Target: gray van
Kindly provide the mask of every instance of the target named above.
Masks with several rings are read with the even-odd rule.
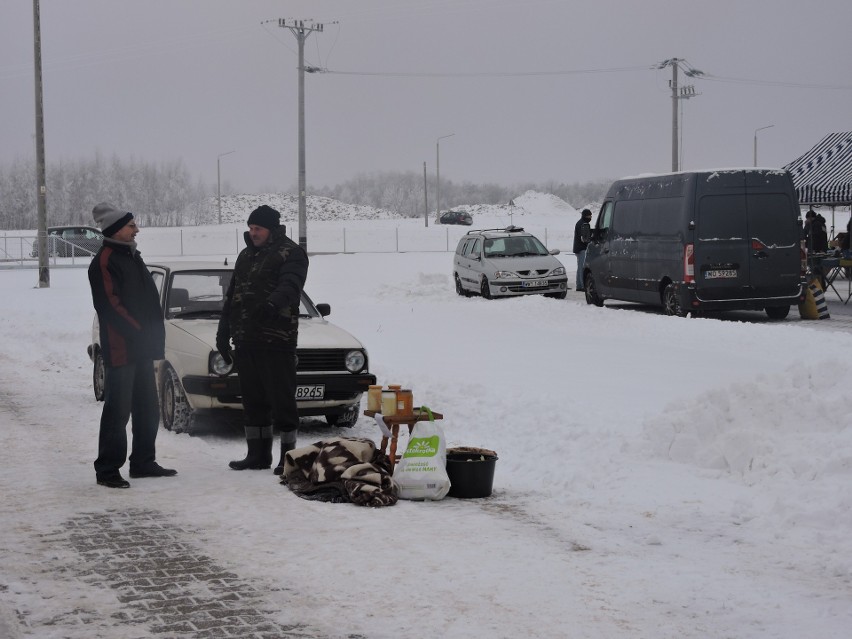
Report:
[[[721,169],[708,171],[675,173],[618,180],[611,185],[600,210],[586,254],[583,276],[587,303],[601,306],[607,298],[661,305],[667,314],[679,316],[713,310],[764,310],[771,319],[784,319],[791,306],[805,300],[805,257],[801,245],[801,220],[797,197],[789,173],[781,169]]]

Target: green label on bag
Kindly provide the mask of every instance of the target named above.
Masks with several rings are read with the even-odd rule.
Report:
[[[433,436],[422,438],[412,438],[409,443],[407,448],[403,456],[404,458],[417,457],[431,457],[436,455],[438,451],[439,439],[438,434]]]

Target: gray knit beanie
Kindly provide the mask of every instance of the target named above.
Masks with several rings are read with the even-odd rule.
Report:
[[[121,211],[112,205],[106,202],[101,202],[94,207],[93,212],[94,221],[106,237],[111,237],[129,222],[133,217],[133,213]]]

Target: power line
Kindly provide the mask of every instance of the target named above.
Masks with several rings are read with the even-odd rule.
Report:
[[[341,71],[324,68],[316,70],[317,72],[336,75],[396,77],[500,77],[545,76],[557,76],[608,73],[642,70],[648,70],[649,66],[632,66],[630,67],[619,67],[596,69],[559,70],[547,71],[540,70],[536,71],[498,72],[409,72],[405,71],[397,72],[349,71]]]

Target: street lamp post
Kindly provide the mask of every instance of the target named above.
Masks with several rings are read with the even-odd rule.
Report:
[[[766,129],[770,128],[774,126],[774,124],[773,124],[755,129],[754,133],[753,150],[753,166],[756,167],[757,165],[757,132]]]
[[[218,155],[217,160],[217,197],[218,219],[218,223],[221,224],[222,222],[221,209],[221,190],[220,167],[220,158],[235,152],[234,150],[224,153]]]
[[[440,220],[440,164],[439,160],[440,154],[440,140],[443,139],[454,136],[454,132],[450,134],[438,137],[436,143],[436,215]]]

